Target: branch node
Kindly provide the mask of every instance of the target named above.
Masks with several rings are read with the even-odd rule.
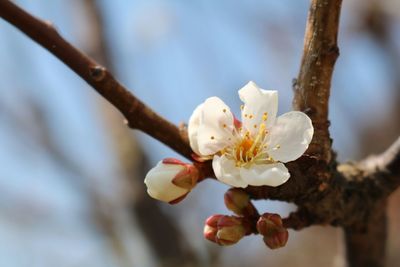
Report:
[[[102,66],[99,65],[89,66],[89,72],[90,76],[94,81],[99,82],[103,80],[106,76],[106,69]]]

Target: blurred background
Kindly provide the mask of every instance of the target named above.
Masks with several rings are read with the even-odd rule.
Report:
[[[290,231],[289,245],[276,251],[267,250],[259,236],[246,237],[237,246],[220,248],[202,238],[203,221],[210,215],[218,213],[229,214],[223,204],[223,193],[228,187],[213,181],[202,182],[180,205],[172,206],[160,203],[147,196],[143,182],[146,172],[160,159],[177,155],[169,149],[141,133],[128,130],[122,122],[123,118],[82,80],[58,60],[4,21],[0,19],[0,266],[15,267],[61,267],[90,266],[102,267],[227,266],[345,266],[341,230],[330,227],[313,227],[298,232]],[[238,113],[240,103],[236,91],[252,79],[263,88],[279,90],[279,114],[291,110],[292,79],[297,76],[303,45],[303,38],[309,1],[220,0],[216,1],[153,0],[117,1],[95,0],[14,1],[36,16],[52,22],[66,39],[109,68],[121,82],[153,109],[175,123],[186,122],[196,106],[209,96],[219,96]],[[395,0],[344,0],[339,38],[340,55],[335,68],[330,105],[331,132],[340,161],[360,159],[371,153],[380,153],[393,142],[400,131],[400,2]],[[398,266],[400,245],[398,230],[400,226],[400,191],[392,196],[389,212],[388,266]],[[255,204],[263,212],[278,212],[284,216],[296,208],[291,204],[261,200]]]

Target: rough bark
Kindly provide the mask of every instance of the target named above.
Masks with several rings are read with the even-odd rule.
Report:
[[[387,234],[386,213],[386,203],[381,203],[381,205],[377,205],[371,213],[372,213],[370,218],[368,218],[368,223],[359,227],[352,226],[352,227],[344,227],[345,234],[345,238],[347,259],[349,266],[356,266],[375,267],[384,266],[385,246]]]
[[[314,137],[308,151],[329,163],[332,159],[331,146],[331,140],[328,129],[330,124],[328,117],[328,112],[331,80],[336,60],[339,55],[339,49],[337,43],[339,20],[342,0],[313,0],[310,7],[305,35],[303,55],[299,74],[293,85],[294,93],[293,105],[295,109],[302,111],[308,114],[313,122],[315,132]]]

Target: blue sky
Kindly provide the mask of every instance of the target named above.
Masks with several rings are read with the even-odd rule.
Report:
[[[86,220],[87,198],[73,186],[70,179],[80,179],[60,168],[34,140],[41,131],[32,122],[33,116],[29,107],[30,102],[40,106],[50,126],[49,130],[59,147],[86,173],[96,178],[95,183],[109,184],[115,173],[115,158],[110,148],[109,131],[99,115],[99,97],[89,86],[55,58],[4,21],[0,21],[0,106],[0,172],[0,266],[54,266],[61,258],[64,266],[117,266],[108,248]],[[195,107],[208,97],[215,95],[220,97],[238,113],[240,103],[236,91],[251,79],[264,88],[279,90],[279,114],[291,110],[292,80],[297,75],[302,50],[304,29],[309,1],[264,1],[260,0],[242,1],[234,0],[208,1],[204,0],[188,1],[178,0],[110,1],[102,0],[100,5],[105,19],[105,29],[118,78],[136,95],[156,111],[175,123],[187,121]],[[339,40],[341,55],[337,63],[333,81],[330,113],[332,135],[341,160],[360,157],[357,138],[362,127],[382,119],[391,103],[391,74],[384,55],[370,39],[354,31],[356,12],[345,4]],[[15,1],[37,16],[53,22],[64,37],[84,51],[89,45],[90,29],[79,1],[55,0],[21,1]],[[138,132],[145,151],[153,162],[176,154],[156,141]],[[154,265],[144,244],[132,244],[139,251],[143,250],[142,257],[135,258],[137,266],[150,266]],[[226,187],[213,183],[202,187],[210,193],[221,194]],[[202,215],[210,212],[208,205],[211,200],[200,200],[199,209]],[[275,203],[259,204],[264,208],[282,210],[285,205]],[[220,204],[210,209],[217,211],[224,209]],[[200,192],[195,193],[193,199],[201,199]],[[8,116],[3,110],[11,112],[13,117]],[[19,213],[25,214],[23,218],[16,217]]]

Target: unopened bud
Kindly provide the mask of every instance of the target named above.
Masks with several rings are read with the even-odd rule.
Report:
[[[250,216],[257,214],[257,212],[252,204],[248,195],[244,190],[237,188],[231,188],[225,193],[224,197],[224,201],[227,208],[232,211],[237,215]]]
[[[156,199],[172,204],[176,204],[184,198],[196,184],[199,177],[199,173],[196,167],[193,165],[185,163],[176,159],[168,158],[160,162],[153,168],[147,174],[144,181],[147,187],[147,191],[150,196]]]
[[[208,240],[217,243],[216,238],[218,230],[218,222],[220,218],[224,216],[225,215],[213,215],[206,219],[203,233],[205,238]]]
[[[276,214],[264,213],[259,219],[257,223],[257,229],[260,234],[264,236],[263,240],[268,247],[272,249],[276,249],[285,246],[287,242],[288,238],[288,233],[287,229],[283,227],[282,219],[281,219],[280,215]]]
[[[282,229],[277,230],[275,234],[267,237],[268,236],[264,236],[263,240],[266,245],[271,249],[277,249],[285,246],[288,240],[288,233],[287,229],[283,228],[280,228]]]
[[[209,240],[213,242],[223,246],[232,245],[238,242],[242,238],[246,235],[246,229],[241,218],[233,216],[217,215],[213,215],[207,219],[204,229],[204,237]]]

